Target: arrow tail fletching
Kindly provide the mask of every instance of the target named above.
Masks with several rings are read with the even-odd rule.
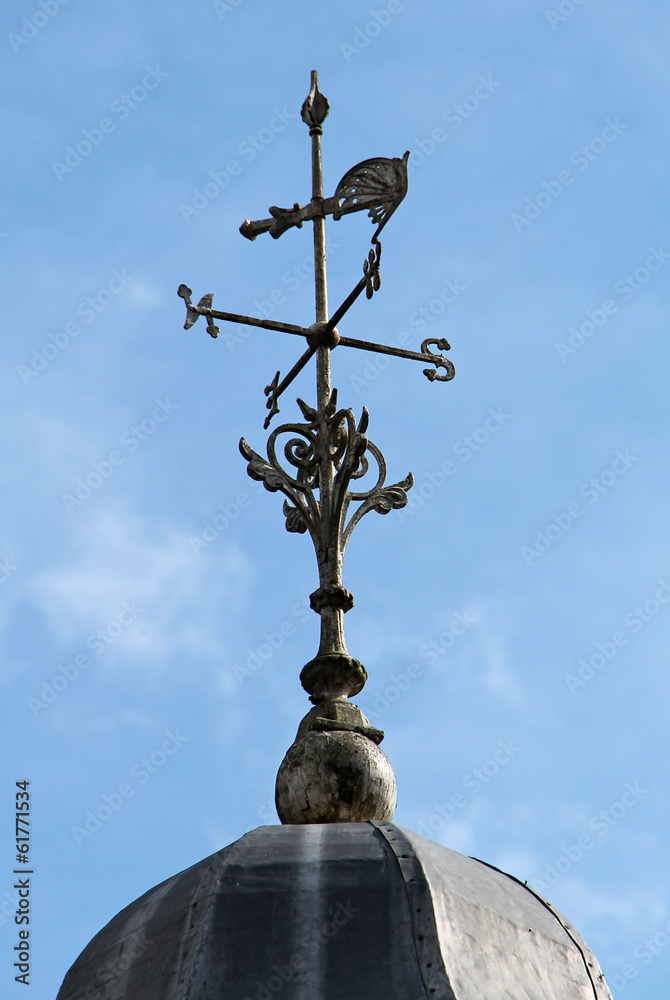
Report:
[[[407,165],[409,150],[400,158],[374,158],[363,161],[349,170],[339,182],[335,194],[340,207],[332,214],[336,220],[344,214],[355,211],[367,209],[369,216],[378,227],[372,239],[375,244],[383,227],[404,198],[408,187]]]

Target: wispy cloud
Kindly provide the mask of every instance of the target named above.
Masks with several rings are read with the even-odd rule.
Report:
[[[232,616],[239,612],[253,575],[253,569],[243,551],[235,545],[225,546],[205,559],[196,559],[184,533],[168,530],[163,537],[142,518],[108,507],[95,513],[73,529],[73,557],[66,562],[38,572],[31,580],[30,589],[33,598],[60,640],[71,642],[86,638],[91,631],[104,625],[125,602],[134,600],[144,608],[141,619],[122,636],[124,653],[158,661],[169,656],[177,649],[209,654],[221,649],[215,633],[217,604],[224,604],[225,615]]]

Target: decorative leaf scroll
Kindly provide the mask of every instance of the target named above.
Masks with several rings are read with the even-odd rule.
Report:
[[[270,411],[265,420],[264,425],[264,429],[268,429],[273,416],[279,412],[279,406],[277,401],[280,378],[280,371],[277,371],[273,380],[267,387],[266,385],[264,392],[268,399],[266,406]]]
[[[307,532],[307,526],[299,510],[291,506],[288,500],[284,500],[283,510],[286,520],[286,529],[288,532],[303,533]]]
[[[381,514],[405,507],[408,501],[407,492],[414,483],[411,473],[400,482],[385,487],[386,465],[383,454],[366,436],[369,415],[365,407],[357,425],[352,409],[337,409],[337,389],[333,391],[323,417],[302,400],[297,400],[307,423],[287,423],[276,428],[267,441],[267,461],[251,448],[242,437],[239,450],[248,462],[247,470],[250,477],[263,483],[269,492],[282,492],[286,498],[283,507],[287,531],[299,533],[309,532],[315,547],[319,565],[334,551],[341,558],[355,526],[366,513],[373,510]],[[329,511],[322,511],[319,486],[322,470],[327,462],[335,470]],[[376,484],[364,492],[349,492],[350,481],[360,479],[369,471],[368,455],[372,455],[378,467]],[[284,466],[277,457],[279,436],[292,435],[283,446]],[[345,527],[348,510],[352,501],[361,502]]]
[[[378,291],[381,285],[380,269],[381,251],[382,247],[380,241],[377,241],[373,249],[369,251],[367,259],[364,261],[363,268],[366,285],[366,297],[370,300],[373,296],[374,292]]]
[[[381,230],[405,196],[408,184],[407,167],[409,151],[401,158],[374,158],[363,161],[349,170],[340,181],[335,192],[335,199],[339,200],[339,208],[333,211],[333,218],[337,220],[347,213],[367,208],[369,216],[378,227],[372,238],[373,243],[377,242]]]

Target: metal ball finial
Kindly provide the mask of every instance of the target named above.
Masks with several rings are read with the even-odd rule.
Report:
[[[395,776],[391,763],[378,745],[385,734],[372,726],[357,706],[342,697],[319,702],[301,722],[296,739],[284,758],[277,775],[275,799],[278,815],[283,824],[362,822],[373,820],[392,820],[397,802],[397,789]]]

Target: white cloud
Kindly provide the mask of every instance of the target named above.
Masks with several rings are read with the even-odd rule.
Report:
[[[529,874],[537,870],[539,866],[538,860],[531,852],[522,848],[513,848],[509,849],[504,849],[496,854],[495,866],[499,868],[503,871],[523,881],[528,880]]]
[[[584,935],[588,937],[588,929],[610,922],[618,924],[627,935],[639,937],[652,932],[667,915],[667,908],[660,892],[646,888],[632,888],[618,894],[597,891],[581,880],[566,877],[553,892],[551,900]]]
[[[216,629],[222,618],[232,620],[241,609],[254,571],[242,550],[233,546],[221,546],[215,554],[195,556],[185,534],[171,531],[158,540],[142,518],[129,516],[109,507],[74,526],[74,552],[70,562],[37,573],[30,582],[29,591],[59,637],[64,641],[84,643],[88,636],[103,631],[102,639],[119,631],[116,621],[130,617],[121,609],[132,609],[133,619],[109,645],[110,652],[117,649],[145,660],[162,660],[178,650],[210,655],[223,653]],[[106,652],[103,663],[113,662],[114,658]]]
[[[481,637],[481,642],[484,647],[486,660],[488,667],[484,672],[483,679],[485,686],[494,694],[511,705],[518,705],[524,703],[524,696],[523,691],[515,676],[507,665],[507,658],[500,639],[493,639],[484,632]]]
[[[161,290],[153,287],[146,283],[135,281],[129,288],[129,294],[135,304],[148,308],[158,308],[166,305],[166,296],[161,294]]]

